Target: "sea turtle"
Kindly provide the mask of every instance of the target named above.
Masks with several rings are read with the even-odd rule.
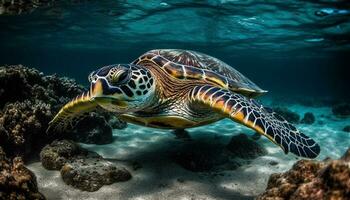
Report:
[[[72,126],[86,113],[100,107],[108,111],[115,112],[122,119],[128,122],[145,126],[167,129],[180,129],[194,127],[209,124],[225,118],[229,118],[248,127],[265,136],[283,149],[285,153],[291,152],[302,157],[314,158],[320,153],[320,147],[316,142],[299,131],[291,124],[270,109],[264,107],[253,98],[265,93],[266,91],[261,89],[255,84],[232,67],[220,60],[205,54],[189,50],[167,49],[150,50],[142,55],[130,64],[116,64],[103,67],[89,75],[89,80],[91,84],[89,91],[79,96],[64,106],[50,123],[48,131],[60,132]]]

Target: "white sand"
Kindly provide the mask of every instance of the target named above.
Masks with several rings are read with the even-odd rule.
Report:
[[[272,173],[285,171],[290,168],[297,158],[291,154],[285,155],[281,149],[262,137],[258,142],[268,150],[268,155],[260,157],[245,165],[235,170],[223,171],[219,173],[198,173],[185,170],[170,158],[169,153],[184,145],[184,141],[178,140],[168,131],[147,128],[134,125],[130,125],[124,130],[118,130],[114,131],[115,139],[112,144],[104,145],[82,145],[88,149],[94,151],[116,163],[126,166],[134,176],[130,181],[104,186],[96,192],[83,192],[66,185],[61,179],[58,171],[49,171],[44,169],[39,162],[33,163],[28,166],[37,176],[40,191],[49,199],[151,199],[252,199],[265,189],[268,178]],[[312,108],[294,105],[288,108],[302,114],[308,111],[314,112],[317,121],[323,121],[322,126],[317,122],[312,125],[297,125],[304,133],[314,138],[321,146],[321,154],[317,159],[321,160],[327,157],[338,158],[350,145],[350,133],[340,131],[346,124],[350,124],[350,119],[324,118],[320,115],[332,116],[330,108]],[[203,140],[216,141],[223,144],[227,143],[232,135],[241,133],[254,134],[250,130],[229,120],[224,120],[214,124],[189,130],[192,137],[196,140]],[[143,167],[134,171],[130,165],[131,161],[138,161]],[[274,166],[270,165],[271,160],[279,163]]]

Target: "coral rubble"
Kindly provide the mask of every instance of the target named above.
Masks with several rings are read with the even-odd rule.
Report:
[[[284,173],[274,174],[271,175],[265,192],[258,196],[257,200],[278,199],[303,200],[334,199],[337,200],[349,199],[350,195],[350,148],[344,155],[344,156],[338,160],[333,160],[327,159],[323,161],[301,160],[294,164],[294,166],[288,171]]]
[[[111,184],[115,182],[126,181],[130,179],[131,175],[125,168],[116,166],[116,165],[102,158],[101,156],[94,152],[87,151],[72,141],[66,140],[55,141],[44,147],[40,154],[42,164],[46,169],[53,170],[60,170],[64,182],[76,188],[86,191],[96,191],[104,185]]]
[[[25,167],[21,158],[16,156],[12,161],[6,157],[6,156],[0,145],[0,199],[12,200],[21,199],[33,199],[40,200],[45,198],[38,190],[35,174]]]

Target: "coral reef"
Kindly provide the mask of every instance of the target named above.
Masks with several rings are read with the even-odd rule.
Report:
[[[346,103],[340,103],[342,104],[337,104],[332,106],[332,111],[335,116],[340,117],[349,117],[350,115],[350,104]]]
[[[110,114],[99,112],[91,114],[88,118],[83,120],[78,123],[76,129],[60,135],[46,134],[48,123],[63,105],[76,96],[82,93],[85,89],[73,80],[66,78],[60,78],[55,75],[49,76],[45,76],[37,70],[18,65],[16,66],[6,66],[0,67],[0,85],[2,85],[0,92],[0,144],[9,157],[22,156],[25,158],[34,151],[38,151],[46,144],[59,137],[66,137],[80,142],[103,144],[112,142],[112,126],[118,128],[122,128],[126,127],[126,123],[121,121]],[[108,123],[111,122],[111,127]]]
[[[309,124],[313,124],[315,121],[315,116],[312,114],[314,113],[308,112],[306,113],[305,113],[303,118],[300,122],[300,123]]]
[[[40,200],[45,198],[38,190],[36,179],[35,175],[31,171],[25,167],[21,158],[19,157],[14,158],[13,161],[7,158],[3,150],[0,145],[0,199],[12,200],[21,199],[35,199]]]
[[[338,160],[333,160],[327,159],[323,161],[301,160],[296,163],[290,170],[284,173],[276,174],[271,175],[268,184],[266,191],[257,198],[258,200],[277,199],[304,200],[333,199],[349,199],[350,195],[350,148],[344,155],[344,156]]]
[[[4,147],[4,149],[9,156],[21,155],[29,155],[35,147],[39,147],[45,138],[44,135],[46,126],[52,117],[52,113],[50,105],[38,100],[32,101],[27,100],[20,102],[10,103],[6,105],[0,113],[0,127],[2,127],[0,130],[0,145]]]
[[[4,151],[11,157],[16,156],[25,156],[34,150],[39,149],[49,139],[45,132],[47,128],[48,123],[61,106],[75,96],[82,92],[83,88],[71,80],[60,78],[56,76],[45,76],[37,70],[24,67],[20,65],[18,66],[8,66],[0,67],[0,83],[2,86],[0,93],[0,108],[3,108],[0,112],[0,145],[4,147]]]
[[[46,169],[53,170],[60,170],[63,179],[65,183],[81,190],[88,191],[96,191],[104,185],[111,184],[115,182],[126,181],[130,179],[131,175],[125,168],[116,166],[116,165],[104,159],[99,155],[97,153],[85,150],[72,141],[66,140],[55,141],[44,147],[40,154],[42,164]]]
[[[4,0],[0,2],[0,15],[17,15],[25,13],[31,12],[37,8],[38,7],[42,6],[47,5],[51,2],[53,2],[54,1],[49,1],[35,0],[37,1],[29,0]]]
[[[283,117],[289,122],[292,123],[299,123],[300,117],[298,114],[292,111],[287,108],[281,107],[277,107],[273,109],[274,111],[275,112],[282,116]]]

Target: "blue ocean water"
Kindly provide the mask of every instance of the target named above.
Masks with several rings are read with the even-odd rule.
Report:
[[[154,1],[146,3],[142,1],[105,1],[60,1],[51,6],[40,7],[29,14],[17,16],[0,16],[0,23],[0,56],[1,64],[23,64],[38,68],[46,73],[56,73],[74,78],[86,85],[89,72],[104,65],[115,63],[129,63],[147,50],[159,48],[176,48],[196,50],[217,57],[236,68],[264,89],[269,90],[271,94],[329,96],[337,98],[349,97],[347,90],[349,83],[348,76],[349,34],[350,4],[345,1],[224,1]]]
[[[302,116],[307,112],[312,112],[317,120],[312,124],[296,124],[299,129],[321,145],[321,154],[317,159],[322,160],[328,157],[337,158],[350,146],[350,134],[342,130],[346,125],[350,125],[349,117],[339,118],[332,114],[333,101],[350,103],[349,85],[350,27],[350,3],[346,1],[259,1],[222,0],[194,1],[150,1],[85,0],[80,1],[58,1],[19,15],[0,15],[0,65],[21,64],[38,69],[46,74],[54,73],[73,78],[87,87],[89,73],[105,65],[120,63],[129,63],[148,50],[163,48],[195,50],[216,57],[232,66],[262,88],[269,91],[262,99],[264,105],[286,107]],[[36,174],[40,191],[50,199],[112,199],[116,198],[147,199],[160,199],[164,197],[171,199],[202,199],[251,199],[264,191],[270,174],[287,170],[299,159],[292,154],[285,155],[281,149],[265,138],[256,141],[267,149],[268,153],[235,170],[227,170],[218,175],[189,172],[175,164],[168,154],[184,147],[191,147],[192,143],[178,140],[168,131],[133,125],[129,125],[125,130],[114,130],[114,143],[104,145],[80,144],[85,148],[96,152],[115,163],[122,163],[127,160],[136,160],[142,164],[142,170],[132,171],[134,178],[126,183],[108,185],[93,193],[83,192],[66,185],[61,179],[59,172],[45,170],[39,161],[31,163],[27,166]],[[232,136],[244,133],[250,136],[254,134],[252,130],[226,119],[217,123],[188,130],[195,141],[209,141],[221,147],[228,143]],[[186,180],[179,184],[178,178]],[[271,162],[279,163],[272,167]]]

